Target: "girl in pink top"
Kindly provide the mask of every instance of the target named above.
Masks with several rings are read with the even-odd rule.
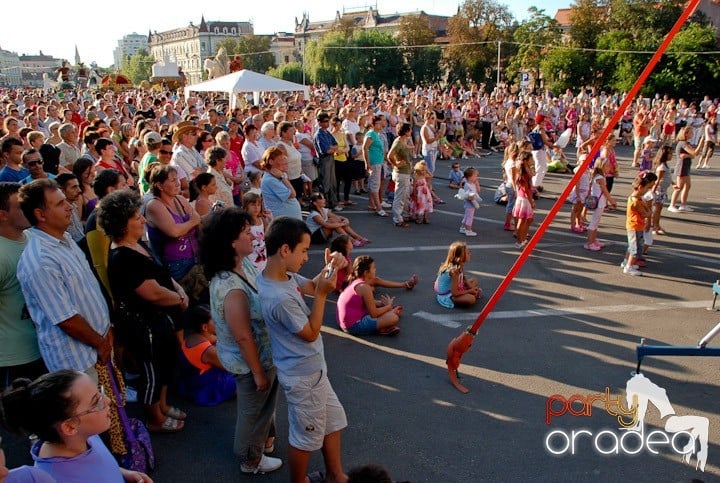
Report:
[[[376,269],[374,260],[368,256],[359,256],[354,261],[352,271],[348,277],[348,285],[339,296],[337,304],[337,321],[341,329],[353,335],[371,335],[375,334],[392,335],[399,333],[398,323],[402,310],[402,306],[393,304],[394,298],[387,295],[382,295],[379,300],[375,300],[374,283],[376,276]]]

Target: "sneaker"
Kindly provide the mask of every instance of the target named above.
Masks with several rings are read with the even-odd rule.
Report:
[[[258,473],[262,474],[274,471],[278,469],[282,466],[282,459],[262,455],[260,461],[256,467],[251,467],[241,464],[241,472],[244,473],[258,474]]]
[[[594,243],[595,242],[589,244],[587,243],[583,245],[583,248],[590,251],[597,251],[601,250],[601,247]]]
[[[352,243],[353,247],[361,247],[365,244],[361,241],[363,240],[353,240]]]
[[[593,243],[601,248],[603,248],[605,247],[605,243],[601,242],[598,240],[597,240],[594,242]]]
[[[527,240],[521,243],[515,243],[515,248],[520,249],[524,249],[528,242],[527,241]]]
[[[684,212],[690,212],[694,211],[693,209],[686,205],[680,205],[678,208],[679,211]]]
[[[344,207],[342,205],[338,204],[331,210],[337,212],[343,211]]]
[[[469,237],[473,237],[477,236],[477,233],[471,230],[465,230],[465,232],[464,234]]]
[[[505,223],[503,228],[505,232],[506,231],[513,231],[513,229],[510,223]]]
[[[384,201],[381,204],[381,208],[385,209],[389,209],[393,207],[392,206],[391,204]]]
[[[620,264],[620,267],[624,269],[625,267],[626,269],[627,261],[628,260],[623,260]],[[634,269],[638,269],[639,267],[639,265],[637,264],[633,264],[631,267]]]
[[[376,211],[377,215],[381,217],[387,217],[388,215],[384,210],[380,209],[381,210]]]
[[[466,234],[466,230],[467,231],[465,227],[460,227],[459,232],[461,234]]]
[[[638,276],[642,276],[643,274],[638,269],[631,267],[626,267],[623,269],[623,273],[627,275]]]
[[[668,206],[668,211],[672,213],[675,213],[680,212],[680,209],[674,206],[670,206],[669,208]]]

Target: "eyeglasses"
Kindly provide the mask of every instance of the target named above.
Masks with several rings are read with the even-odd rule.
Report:
[[[171,155],[173,154],[172,151],[164,150],[159,150],[159,153],[162,154],[167,155]]]
[[[106,395],[104,386],[99,386],[98,391],[100,396],[96,404],[92,408],[77,414],[72,415],[71,418],[79,417],[97,412],[103,411],[106,406],[106,400],[107,396]]]
[[[26,162],[27,166],[30,167],[41,165],[43,165],[43,161],[41,160],[37,160],[35,161],[30,161]]]

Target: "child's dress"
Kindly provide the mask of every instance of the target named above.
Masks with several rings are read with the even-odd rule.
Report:
[[[433,212],[433,201],[429,185],[426,178],[423,177],[415,181],[415,185],[411,207],[411,215],[420,216]]]
[[[534,216],[532,205],[529,198],[532,194],[528,192],[528,187],[530,183],[528,178],[527,183],[520,183],[517,187],[517,196],[512,214],[515,219],[532,219]]]
[[[580,202],[584,202],[589,194],[590,190],[590,180],[591,174],[589,170],[585,170],[578,182],[578,186],[580,193],[580,198],[579,200],[575,189],[572,190],[568,197],[568,201],[573,204]]]
[[[261,219],[258,225],[251,225],[250,229],[253,239],[253,252],[248,257],[258,271],[264,270],[267,260],[264,236],[264,225]]]

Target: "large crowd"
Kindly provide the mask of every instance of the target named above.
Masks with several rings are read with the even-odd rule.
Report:
[[[506,205],[504,230],[514,232],[517,248],[524,249],[546,172],[580,170],[600,132],[607,126],[624,97],[593,90],[528,95],[453,86],[446,88],[311,88],[309,99],[300,94],[265,93],[259,106],[244,99],[232,110],[227,99],[141,90],[123,92],[0,90],[0,308],[0,422],[8,429],[36,435],[31,451],[36,466],[14,469],[6,481],[100,481],[152,482],[143,465],[132,465],[143,430],[128,431],[123,403],[131,385],[144,411],[147,431],[173,433],[182,431],[189,414],[168,402],[169,385],[178,380],[177,392],[198,404],[213,406],[236,396],[237,410],[234,450],[244,473],[265,473],[280,469],[283,459],[273,456],[276,435],[287,431],[291,450],[287,456],[292,482],[391,481],[384,469],[370,466],[345,472],[340,451],[341,430],[347,426],[346,414],[328,379],[321,330],[328,294],[338,292],[337,323],[352,335],[397,335],[403,308],[390,296],[375,297],[375,287],[414,289],[417,275],[401,281],[383,280],[371,256],[350,257],[353,248],[369,243],[360,224],[338,213],[366,198],[368,211],[402,229],[430,223],[434,205],[445,203],[436,192],[438,158],[452,161],[448,181],[464,204],[460,235],[474,237],[473,219],[481,198],[478,168],[460,168],[462,158],[496,155],[504,176],[495,198]],[[617,142],[634,146],[632,186],[627,205],[628,250],[622,264],[624,274],[640,275],[653,236],[666,234],[659,221],[664,205],[672,212],[689,211],[690,169],[709,168],[716,141],[718,99],[690,102],[657,96],[633,101],[572,192],[571,231],[588,234],[584,249],[601,250],[598,228],[603,213],[618,206],[611,192],[620,171],[614,149]],[[471,306],[483,295],[477,280],[463,273],[471,250],[460,240],[452,244],[435,280],[436,301],[444,307]],[[300,275],[311,244],[326,245],[323,270],[310,279]],[[281,388],[288,402],[288,428],[276,430],[275,405]],[[322,448],[326,473],[308,470],[309,455]],[[574,144],[578,166],[569,165],[565,153]],[[314,296],[309,307],[302,294]]]

